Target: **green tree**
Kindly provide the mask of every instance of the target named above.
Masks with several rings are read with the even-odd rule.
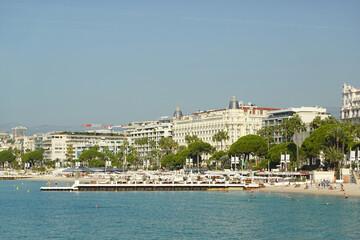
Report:
[[[91,149],[83,151],[80,156],[79,159],[79,161],[84,162],[88,162],[89,164],[91,160],[95,159],[99,160],[103,160],[104,158],[104,154],[100,152],[99,152],[93,148],[91,148]]]
[[[152,139],[148,141],[148,143],[149,147],[153,149],[154,148],[156,147],[156,141]]]
[[[195,135],[186,135],[185,137],[185,141],[187,144],[188,145],[195,142],[201,140]]]
[[[169,167],[174,165],[175,159],[175,154],[168,154],[164,156],[161,160],[161,165],[164,167]]]
[[[270,148],[270,143],[273,143],[274,141],[274,136],[273,138],[275,131],[275,127],[266,125],[267,126],[265,126],[259,130],[258,129],[257,135],[258,135],[267,139],[267,142],[268,152]]]
[[[297,113],[289,119],[288,124],[288,132],[289,130],[293,137],[294,134],[295,135],[296,153],[297,151],[296,160],[297,166],[299,166],[299,145],[300,145],[298,137],[300,132],[305,132],[306,130],[305,124]]]
[[[65,155],[68,161],[72,161],[72,160],[74,156],[74,148],[72,144],[70,144],[67,146],[67,150]]]
[[[143,138],[139,138],[135,139],[135,144],[141,148],[143,148],[146,144],[147,146],[149,142],[149,138],[147,137],[141,137]]]
[[[0,152],[0,164],[2,164],[2,167],[3,169],[6,162],[9,163],[13,162],[15,160],[15,156],[12,152],[8,150],[5,150]]]
[[[42,161],[44,158],[43,154],[41,150],[37,150],[29,153],[24,154],[22,157],[22,161],[25,162],[29,162],[31,166],[35,166],[41,164],[42,166]]]
[[[184,166],[186,162],[186,159],[190,156],[191,152],[190,154],[190,149],[186,148],[182,149],[182,150],[177,152],[175,156],[176,156],[175,162],[175,166],[180,167]]]
[[[160,155],[161,155],[161,151],[158,149],[153,149],[149,152],[148,153],[148,158],[150,161],[151,165],[155,165],[155,164],[159,167],[160,165],[158,160]]]
[[[342,158],[342,154],[338,152],[338,150],[334,147],[329,147],[324,151],[325,165],[326,168],[330,168],[334,169],[338,167],[339,163],[340,162]]]
[[[221,159],[222,161],[223,156],[227,156],[227,153],[223,151],[217,151],[219,152],[215,152],[210,158],[210,160],[214,160],[216,163],[216,167],[218,166],[218,162],[219,164],[220,162],[222,167],[223,165]]]
[[[223,141],[229,140],[229,136],[227,132],[222,130],[218,132],[213,135],[212,140],[215,142],[220,142],[220,150],[223,150],[222,145]]]
[[[22,149],[15,148],[11,150],[17,160],[21,159],[24,155],[25,154],[23,149]]]
[[[165,152],[165,156],[166,155],[171,153],[178,148],[178,144],[169,136],[170,137],[165,137],[160,139],[158,143],[160,148]]]
[[[327,137],[333,141],[335,144],[336,142],[336,148],[337,154],[339,151],[339,142],[344,138],[345,134],[345,132],[343,128],[339,125],[337,125],[337,126],[329,130],[327,134]]]
[[[291,137],[291,133],[289,133],[289,119],[283,119],[281,125],[279,126],[279,130],[281,133],[283,139],[285,139],[286,145],[289,140],[290,142]]]
[[[271,168],[276,168],[276,165],[279,165],[280,163],[281,154],[289,154],[290,156],[290,161],[293,163],[297,162],[296,161],[296,144],[294,143],[289,143],[287,144],[283,142],[283,143],[278,144],[271,147],[267,155],[267,159],[271,162],[270,163]]]
[[[191,156],[192,155],[196,155],[197,163],[197,167],[199,170],[200,156],[202,154],[208,154],[212,153],[214,149],[213,148],[209,143],[204,142],[200,140],[189,144],[189,148]]]
[[[311,129],[315,130],[320,127],[321,127],[322,123],[321,117],[320,116],[316,116],[311,122],[309,126],[310,126]]]
[[[338,125],[331,124],[327,124],[329,125],[324,125],[320,127],[311,133],[311,135],[304,140],[302,144],[302,148],[308,158],[317,158],[321,152],[322,151],[323,151],[327,148],[332,145],[332,144],[328,136],[328,132],[330,131]]]
[[[340,121],[335,118],[332,116],[328,116],[328,117],[323,120],[322,119],[321,126],[322,126],[330,124],[340,124]]]
[[[266,155],[267,151],[267,143],[265,138],[255,135],[247,135],[240,138],[235,142],[231,145],[229,152],[230,155],[240,156],[244,156],[244,160],[248,159],[249,162],[250,156],[251,155],[253,155],[257,157],[261,157]]]
[[[19,161],[13,160],[14,161],[10,162],[12,168],[18,170],[21,168],[18,162]]]
[[[100,159],[94,158],[89,161],[89,166],[92,167],[105,167],[105,161],[102,159]]]
[[[93,145],[91,149],[96,150],[94,151],[99,151],[100,150],[100,146],[96,144],[94,145]]]

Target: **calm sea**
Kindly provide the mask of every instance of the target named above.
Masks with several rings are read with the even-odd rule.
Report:
[[[230,192],[226,193],[210,192],[74,192],[40,192],[40,186],[45,186],[47,182],[13,181],[0,181],[0,239],[360,239],[360,198],[345,199],[341,197],[327,197],[299,195],[293,195],[298,201],[293,201],[275,194],[255,193],[252,199],[249,192]]]

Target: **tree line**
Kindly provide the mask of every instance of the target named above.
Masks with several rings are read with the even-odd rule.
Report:
[[[72,145],[68,146],[66,154],[67,160],[66,166],[72,166],[77,161],[83,162],[90,167],[105,167],[105,161],[111,161],[113,167],[122,167],[128,169],[136,169],[145,167],[154,170],[160,168],[178,169],[186,167],[198,167],[205,166],[210,169],[216,169],[232,168],[231,156],[237,156],[241,160],[237,167],[256,170],[270,167],[275,169],[280,163],[280,154],[290,154],[290,169],[309,169],[314,168],[337,169],[344,166],[345,155],[352,149],[354,150],[360,147],[360,124],[342,123],[330,116],[322,120],[318,115],[307,127],[296,113],[291,118],[283,120],[280,125],[265,126],[255,134],[241,137],[228,148],[225,143],[229,138],[227,131],[220,131],[214,134],[212,139],[216,146],[203,141],[195,135],[185,135],[186,146],[181,146],[170,137],[164,137],[157,142],[146,137],[135,139],[135,146],[130,146],[129,142],[125,140],[116,154],[107,147],[101,149],[97,144],[88,150],[83,151],[78,159],[74,157],[74,149]],[[29,163],[32,168],[47,167],[54,167],[59,160],[49,161],[44,161],[43,150],[29,151],[9,148],[9,150],[0,152],[0,164],[9,163],[12,168],[23,168],[25,163]],[[300,146],[299,137],[306,132],[308,135]],[[186,159],[192,159],[193,166],[186,165]],[[282,139],[281,143],[275,143],[275,138]],[[319,162],[319,158],[323,159],[322,166]]]

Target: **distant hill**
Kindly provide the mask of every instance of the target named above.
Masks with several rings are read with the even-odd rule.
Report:
[[[87,130],[80,126],[63,126],[49,125],[29,126],[19,123],[14,122],[12,123],[6,123],[0,124],[0,131],[4,131],[10,133],[12,133],[12,128],[18,126],[23,126],[27,128],[27,135],[32,135],[36,133],[45,133],[55,131],[76,131],[81,132]]]

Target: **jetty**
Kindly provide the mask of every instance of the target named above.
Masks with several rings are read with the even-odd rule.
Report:
[[[235,191],[233,190],[241,191],[245,189],[254,188],[260,188],[259,184],[254,184],[246,185],[242,183],[202,183],[198,182],[188,183],[128,183],[81,183],[77,181],[70,187],[41,187],[40,190],[43,191],[217,191],[228,190]]]

